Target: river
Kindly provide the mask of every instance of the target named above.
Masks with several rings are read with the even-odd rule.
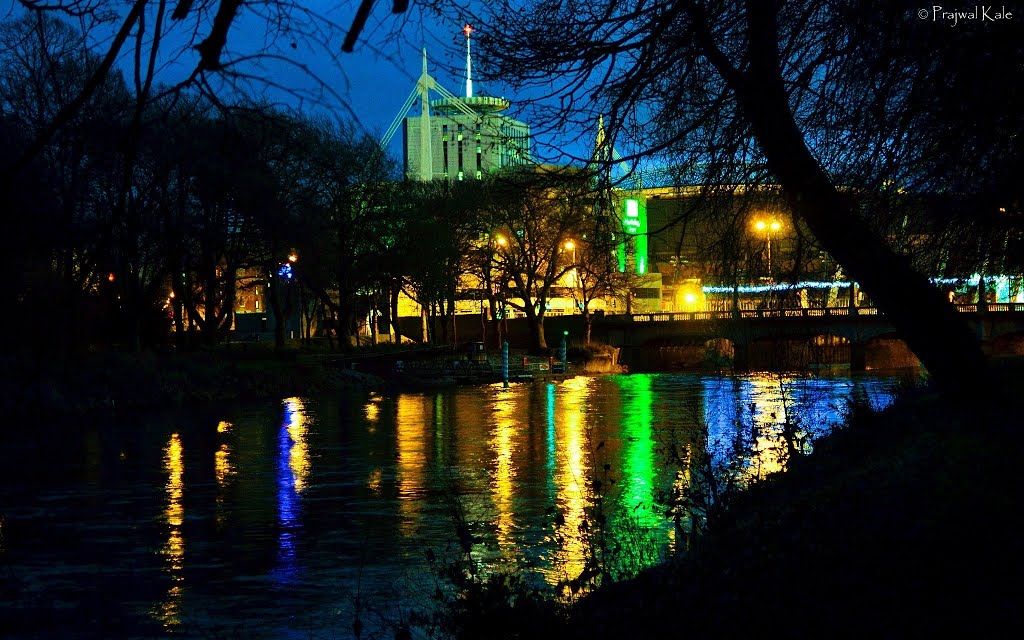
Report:
[[[748,439],[738,473],[756,479],[782,467],[783,449],[777,436],[788,423],[799,436],[819,434],[843,422],[851,399],[878,409],[891,403],[897,379],[884,376],[835,377],[725,376],[689,374],[636,374],[573,378],[561,382],[467,387],[424,393],[346,392],[329,397],[279,398],[260,403],[162,411],[60,424],[8,424],[0,459],[0,626],[8,638],[163,637],[348,638],[358,612],[366,636],[392,637],[390,629],[417,609],[426,609],[440,582],[435,568],[444,561],[462,558],[458,532],[472,549],[467,566],[482,573],[517,569],[539,584],[559,585],[581,573],[600,530],[608,549],[618,549],[607,564],[624,573],[674,553],[682,533],[666,515],[663,501],[690,476],[669,458],[684,451],[723,467],[739,433]]]

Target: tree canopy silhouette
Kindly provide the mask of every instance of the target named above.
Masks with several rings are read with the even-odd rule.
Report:
[[[506,1],[489,5],[491,29],[481,29],[487,75],[527,86],[551,87],[568,113],[605,114],[613,141],[633,158],[670,164],[682,175],[716,189],[755,184],[779,184],[792,210],[892,321],[943,390],[966,398],[987,388],[987,369],[977,336],[886,231],[894,216],[906,216],[906,200],[928,193],[956,203],[957,218],[976,224],[997,214],[1019,221],[1021,206],[1022,131],[1020,86],[1024,86],[1024,54],[1020,20],[962,23],[955,28],[912,3],[840,0],[641,0],[637,2],[568,0],[560,3]]]

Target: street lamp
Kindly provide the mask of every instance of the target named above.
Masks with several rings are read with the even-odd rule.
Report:
[[[292,296],[292,289],[297,277],[297,272],[295,266],[299,258],[297,251],[293,250],[287,256],[287,262],[281,264],[278,270],[278,276],[288,282],[288,305],[291,306]],[[299,308],[298,320],[300,341],[305,342],[304,327],[304,309],[301,284],[299,285],[298,292],[298,299],[297,303]]]
[[[494,252],[490,252],[486,268],[485,276],[492,302],[492,309],[497,330],[497,342],[500,348],[504,343],[504,338],[507,334],[506,308],[504,286],[499,282],[494,282],[491,270],[493,264],[497,261]],[[494,241],[499,251],[507,248],[508,240],[501,234],[494,235]],[[500,264],[504,264],[504,260],[508,256],[503,256]]]
[[[571,271],[570,283],[573,290],[573,296],[575,299],[575,289],[579,284],[578,270],[576,264],[577,264],[576,247],[575,242],[571,239],[569,239],[564,242],[563,246],[566,250],[570,250],[572,252]]]
[[[781,229],[781,223],[777,220],[773,219],[768,221],[759,219],[754,222],[754,227],[756,231],[765,235],[767,243],[767,253],[768,271],[769,279],[774,282],[773,274],[772,251],[772,233],[777,232]]]

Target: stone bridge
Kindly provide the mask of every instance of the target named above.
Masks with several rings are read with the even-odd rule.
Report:
[[[730,311],[683,312],[605,316],[594,321],[593,336],[623,349],[623,361],[639,368],[661,368],[701,364],[728,363],[737,371],[752,368],[803,368],[818,365],[848,365],[854,370],[906,367],[919,364],[884,316],[874,307],[844,307]],[[1024,355],[1024,304],[1020,303],[958,305],[958,310],[966,315],[977,332],[987,353],[993,356]]]

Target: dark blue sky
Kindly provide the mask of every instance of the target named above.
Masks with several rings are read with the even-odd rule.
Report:
[[[378,3],[353,53],[343,53],[340,45],[353,19],[357,3],[334,0],[308,0],[286,14],[274,13],[277,3],[246,4],[233,25],[223,60],[244,58],[249,61],[236,67],[248,78],[236,83],[236,88],[251,96],[265,98],[291,108],[354,121],[376,138],[383,134],[413,88],[421,70],[421,50],[426,46],[431,74],[451,92],[461,95],[464,90],[464,39],[461,30],[467,12],[482,4],[477,0],[464,0],[465,12],[452,5],[447,16],[428,15],[417,10],[417,3],[412,3],[409,14],[391,15],[389,3]],[[172,24],[172,32],[163,43],[159,81],[169,84],[180,82],[195,66],[198,55],[190,47],[197,32],[199,41],[209,32],[210,16],[200,18],[194,10],[185,20]],[[530,121],[529,116],[515,112],[517,97],[506,86],[481,81],[477,74],[474,79],[474,92],[508,97],[514,105],[510,115]],[[94,49],[104,51],[120,20],[116,19],[90,29]],[[24,10],[13,0],[0,0],[0,20],[19,16]],[[572,153],[578,153],[593,141],[593,131],[574,132]],[[551,136],[536,135],[535,152],[551,157],[543,146],[553,144]],[[121,68],[131,69],[131,39],[122,54]],[[130,3],[111,0],[107,6],[124,16]],[[398,158],[402,152],[398,134],[389,149]],[[221,87],[219,94],[226,99],[230,91]]]

